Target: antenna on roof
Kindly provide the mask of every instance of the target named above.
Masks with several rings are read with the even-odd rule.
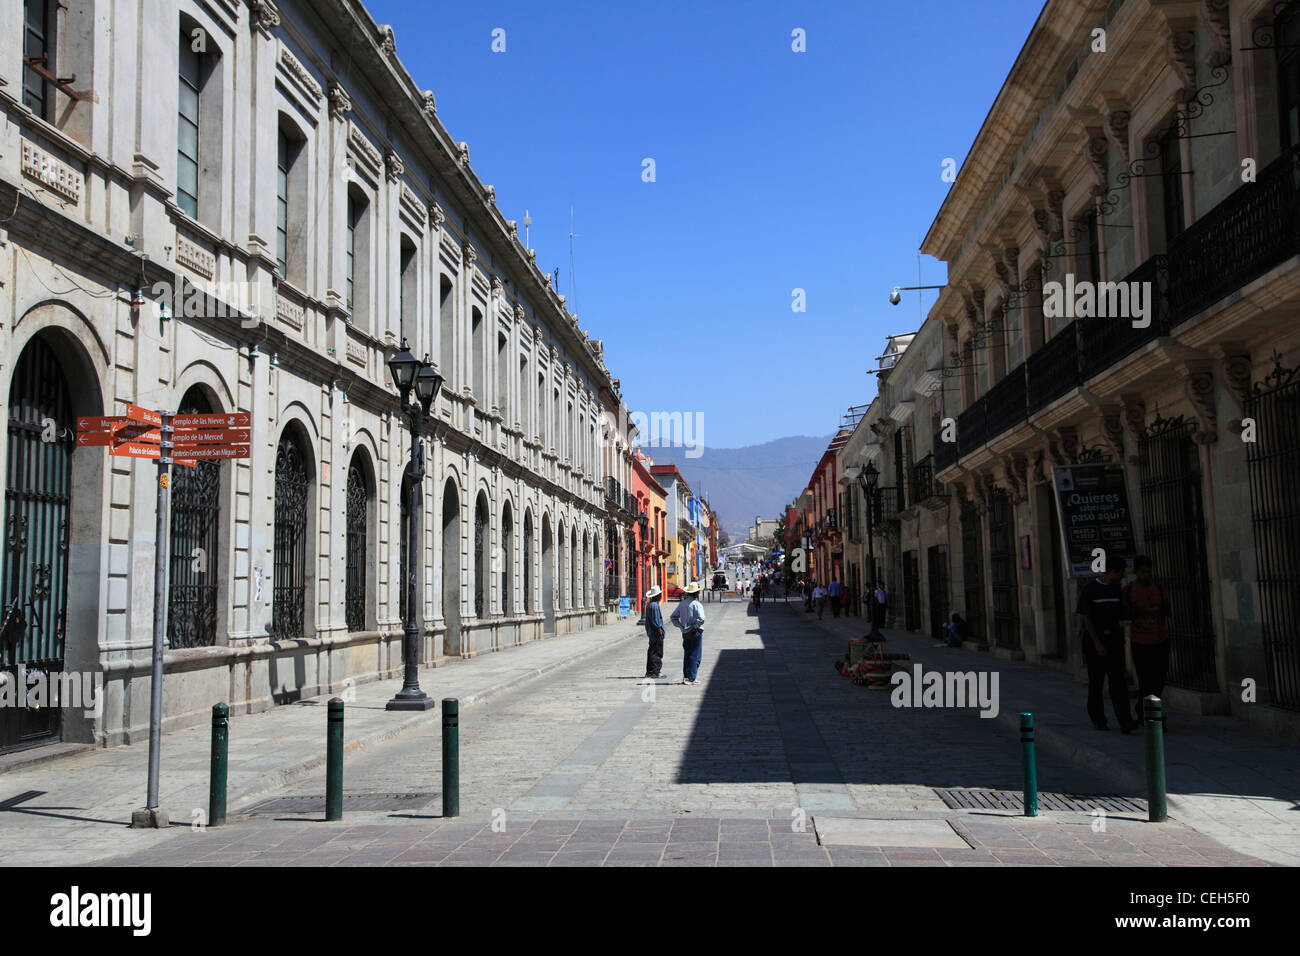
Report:
[[[523,220],[525,228],[525,248],[531,248],[529,240],[529,227],[532,225],[532,221],[528,211],[526,208],[524,220]]]

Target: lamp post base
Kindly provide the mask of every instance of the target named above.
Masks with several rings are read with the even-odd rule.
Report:
[[[389,711],[425,711],[434,709],[438,706],[436,700],[421,691],[419,696],[402,697],[400,692],[387,702],[385,709]]]

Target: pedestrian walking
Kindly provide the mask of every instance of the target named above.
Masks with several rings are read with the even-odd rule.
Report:
[[[887,592],[882,582],[877,584],[872,593],[872,633],[877,635],[884,626],[888,601]]]
[[[828,588],[828,595],[834,618],[838,618],[843,591],[843,585],[838,579],[832,580]]]
[[[665,633],[660,605],[658,599],[662,592],[658,586],[654,586],[646,594],[647,603],[645,609],[644,621],[649,642],[645,677],[656,679],[661,678],[661,673]]]
[[[813,586],[810,580],[803,581],[803,593],[806,613],[811,613],[813,609]]]
[[[753,594],[754,603],[756,609],[761,608],[765,581],[761,574],[755,582]]]
[[[698,673],[702,652],[703,625],[705,621],[704,610],[697,597],[700,590],[699,582],[693,582],[685,587],[685,594],[669,619],[682,631],[684,656],[682,684],[694,685],[698,683]]]
[[[1134,561],[1135,578],[1123,588],[1123,602],[1126,617],[1130,620],[1130,646],[1139,689],[1138,723],[1145,719],[1141,701],[1148,696],[1162,697],[1168,667],[1170,650],[1167,621],[1171,614],[1168,592],[1162,583],[1152,575],[1153,565],[1150,557],[1141,554]]]
[[[1109,558],[1106,570],[1083,587],[1080,593],[1077,610],[1083,619],[1083,645],[1089,680],[1087,710],[1095,729],[1107,731],[1102,687],[1103,681],[1108,682],[1110,695],[1116,718],[1123,733],[1130,733],[1137,725],[1131,714],[1125,670],[1124,638],[1122,622],[1124,613],[1122,585],[1126,563],[1123,558]]]
[[[818,620],[822,620],[827,600],[827,589],[819,583],[813,591],[813,601],[817,608]]]

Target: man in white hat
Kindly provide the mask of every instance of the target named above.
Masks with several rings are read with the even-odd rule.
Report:
[[[683,683],[693,685],[698,683],[697,677],[702,651],[703,625],[705,621],[704,611],[698,596],[702,586],[697,582],[692,582],[684,587],[685,593],[678,606],[671,616],[671,620],[682,632],[684,653],[683,676]]]
[[[662,592],[658,586],[654,586],[646,594],[646,601],[644,617],[644,624],[649,640],[647,659],[646,678],[659,679],[661,672],[665,632],[658,598]]]

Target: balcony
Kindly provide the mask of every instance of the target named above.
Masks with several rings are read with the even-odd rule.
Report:
[[[1300,145],[1287,151],[1258,173],[1256,183],[1244,184],[1173,240],[1168,251],[1169,306],[1174,325],[1192,316],[1300,252],[1300,188],[1297,184],[1300,173]]]
[[[990,389],[985,397],[986,405],[986,440],[993,439],[1027,419],[1027,398],[1025,366],[1020,364],[1010,371],[1006,376]]]
[[[942,439],[942,429],[933,435],[933,466],[936,473],[941,472],[955,463],[958,456],[958,442],[947,442]]]
[[[1031,414],[1043,408],[1081,383],[1081,367],[1078,337],[1081,322],[1072,322],[1030,355],[1026,362],[1028,410]]]
[[[943,497],[943,485],[934,479],[935,469],[934,456],[927,455],[913,465],[911,475],[911,502],[916,503],[924,502],[929,499]]]
[[[987,395],[981,397],[957,416],[957,441],[959,454],[964,457],[983,446],[987,439]]]
[[[877,524],[900,520],[900,498],[899,489],[895,485],[876,488],[874,495],[872,521]]]
[[[1132,320],[1123,318],[1085,319],[1080,321],[1080,348],[1082,356],[1081,378],[1085,381],[1102,372],[1155,338],[1168,334],[1170,327],[1168,258],[1163,255],[1155,255],[1123,279],[1122,283],[1151,283],[1151,314],[1149,324],[1143,328],[1134,328]]]

